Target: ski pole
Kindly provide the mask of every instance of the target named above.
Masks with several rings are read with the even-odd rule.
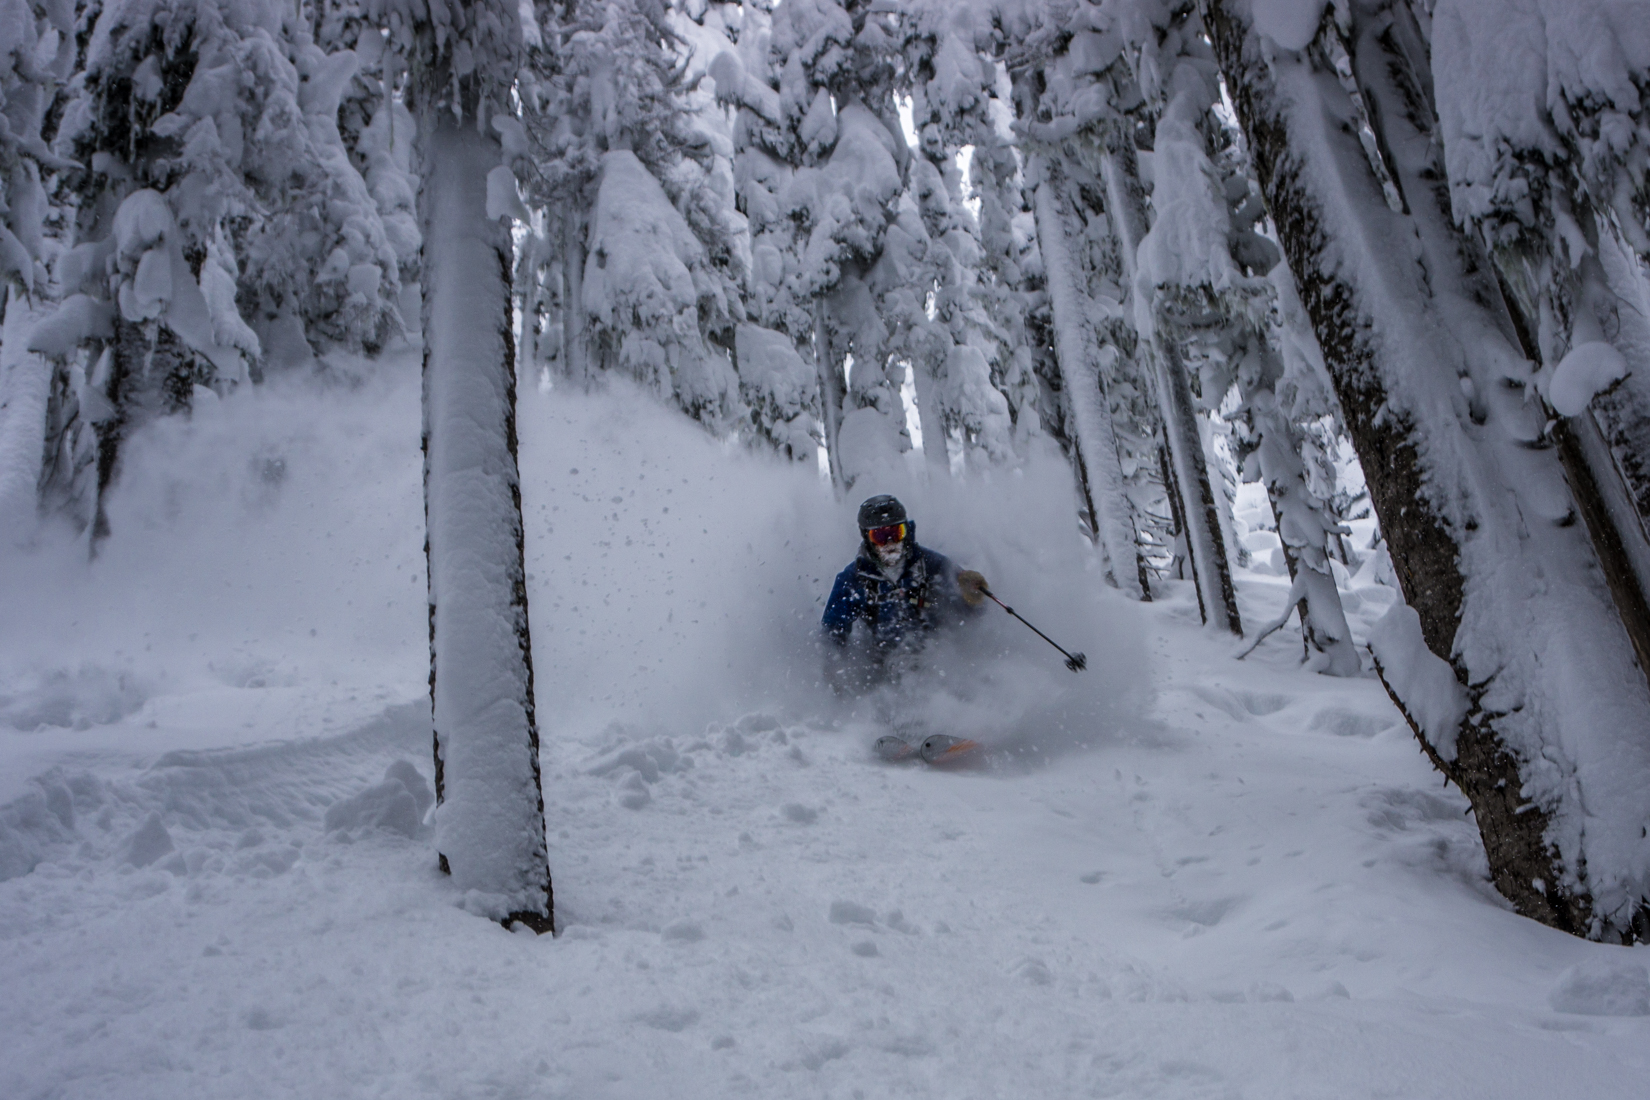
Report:
[[[980,591],[1009,614],[1020,621],[1066,657],[1066,667],[1075,672],[1083,671],[1086,667],[1086,656],[1081,652],[1074,654],[1070,653],[999,599],[988,589],[982,586]]]

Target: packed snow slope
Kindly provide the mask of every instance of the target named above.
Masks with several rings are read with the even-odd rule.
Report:
[[[1083,675],[993,607],[902,690],[844,704],[820,689],[813,631],[830,578],[853,554],[852,501],[836,503],[814,472],[732,452],[633,393],[523,392],[519,411],[544,780],[560,937],[513,934],[462,911],[431,850],[416,363],[409,359],[356,386],[271,385],[140,432],[113,509],[114,538],[91,566],[56,532],[0,555],[0,1094],[9,1097],[1071,1097],[1638,1097],[1650,1075],[1650,951],[1582,943],[1512,915],[1489,888],[1466,804],[1428,768],[1376,681],[1324,679],[1298,670],[1298,640],[1284,631],[1239,663],[1234,642],[1199,629],[1190,591],[1139,607],[1107,590],[1072,525],[1068,481],[1050,456],[966,485],[927,486],[902,474],[861,490],[902,493],[923,541],[976,568],[1029,619],[1091,660]],[[982,769],[954,773],[876,763],[868,746],[889,725],[978,735],[999,749]],[[1258,568],[1240,573],[1246,621],[1269,619],[1285,592],[1263,531],[1244,532]],[[1343,580],[1359,637],[1392,601],[1370,568]]]

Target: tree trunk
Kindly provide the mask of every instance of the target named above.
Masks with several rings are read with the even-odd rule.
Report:
[[[545,303],[546,292],[543,280],[552,257],[548,241],[530,228],[525,236],[512,283],[519,292],[516,344],[517,378],[540,369],[539,330],[540,311]]]
[[[553,930],[551,883],[547,863],[524,568],[515,420],[515,383],[511,315],[511,246],[507,228],[486,216],[486,173],[503,159],[497,140],[445,109],[429,109],[422,118],[423,170],[419,202],[423,230],[425,487],[438,852],[469,908],[507,924],[518,919],[539,932]]]
[[[946,480],[950,475],[950,460],[948,448],[948,434],[938,393],[939,383],[935,376],[937,372],[933,361],[919,361],[912,364],[912,376],[923,445],[923,456],[928,475],[932,479]]]
[[[588,385],[590,377],[588,326],[582,300],[583,271],[586,260],[584,217],[576,211],[566,211],[562,223],[563,240],[562,255],[564,293],[562,303],[563,322],[562,329],[563,344],[562,365],[567,377],[580,385]]]
[[[1640,669],[1650,670],[1650,547],[1645,525],[1650,514],[1650,422],[1638,411],[1646,405],[1643,396],[1628,388],[1650,386],[1645,367],[1635,364],[1624,385],[1597,397],[1580,414],[1555,421],[1553,434],[1560,458],[1601,561],[1604,576],[1634,646]],[[1524,353],[1532,362],[1553,364],[1561,356],[1556,348],[1542,348],[1530,318],[1556,315],[1553,298],[1565,298],[1575,284],[1567,274],[1539,280],[1539,288],[1527,279],[1529,268],[1503,254],[1496,256],[1499,286]],[[1573,318],[1565,346],[1602,337],[1595,319],[1572,299]],[[1597,261],[1588,256],[1581,266],[1594,267]]]
[[[825,300],[822,296],[814,302],[814,356],[818,380],[821,409],[821,424],[833,490],[840,495],[845,489],[839,445],[839,436],[846,386],[830,329],[829,313]]]
[[[15,287],[0,289],[5,296],[3,329],[0,333],[0,527],[9,539],[21,539],[34,530],[39,500],[38,491],[45,455],[48,407],[52,390],[53,366],[44,356],[27,350],[28,338],[36,321],[45,313]]]
[[[1217,498],[1209,470],[1184,363],[1175,341],[1154,336],[1151,356],[1155,384],[1159,394],[1169,454],[1176,470],[1176,483],[1182,495],[1182,515],[1187,518],[1186,535],[1192,570],[1205,610],[1204,623],[1242,637],[1243,632],[1221,522],[1222,501]]]
[[[1528,366],[1511,346],[1501,318],[1487,310],[1494,286],[1450,218],[1429,136],[1388,113],[1382,132],[1408,209],[1391,209],[1360,142],[1358,112],[1319,48],[1336,29],[1327,21],[1318,45],[1298,54],[1262,43],[1241,0],[1206,0],[1206,24],[1259,174],[1264,195],[1333,379],[1406,602],[1383,620],[1376,655],[1391,692],[1432,760],[1470,798],[1496,886],[1520,912],[1562,930],[1603,940],[1641,936],[1650,881],[1641,834],[1650,817],[1650,693],[1602,580],[1557,457],[1542,437],[1543,418],[1522,399]],[[1366,69],[1391,72],[1396,61],[1359,39],[1371,52]]]
[[[99,386],[106,403],[103,418],[95,424],[97,444],[95,498],[88,554],[95,559],[101,544],[112,532],[107,512],[107,495],[118,477],[123,448],[131,432],[156,416],[190,409],[195,378],[194,355],[163,322],[150,322],[147,327],[118,316],[114,319],[114,338],[107,351],[106,373],[92,383]]]
[[[1126,494],[1113,423],[1100,372],[1100,348],[1085,308],[1087,295],[1079,288],[1077,269],[1067,241],[1070,224],[1059,189],[1057,170],[1047,158],[1039,158],[1042,162],[1035,194],[1036,225],[1052,312],[1056,354],[1063,378],[1065,395],[1075,429],[1073,434],[1083,482],[1092,505],[1098,542],[1108,558],[1116,586],[1134,599],[1144,599],[1148,588],[1144,561],[1139,552],[1131,507]]]
[[[1240,636],[1243,632],[1221,524],[1220,509],[1206,461],[1194,403],[1179,348],[1154,327],[1148,353],[1174,477],[1170,490],[1181,493],[1179,514],[1185,518],[1185,541],[1204,623]],[[1136,283],[1138,249],[1147,232],[1145,198],[1134,162],[1132,139],[1120,134],[1100,157],[1112,229],[1117,241],[1130,294],[1141,292]]]
[[[1276,403],[1275,395],[1268,390],[1259,402],[1267,407],[1251,410],[1251,419],[1257,435],[1261,476],[1266,486],[1293,584],[1302,593],[1299,610],[1307,659],[1314,662],[1317,671],[1336,676],[1357,676],[1363,672],[1329,563],[1327,540],[1331,521],[1322,502],[1313,497],[1305,479],[1299,433]]]

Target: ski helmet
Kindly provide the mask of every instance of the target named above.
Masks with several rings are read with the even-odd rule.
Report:
[[[891,495],[883,494],[866,499],[860,506],[857,517],[859,529],[864,533],[874,529],[904,523],[907,527],[907,540],[914,540],[914,525],[909,518],[906,509],[900,501]]]

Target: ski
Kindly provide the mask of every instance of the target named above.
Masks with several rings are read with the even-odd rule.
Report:
[[[975,740],[939,734],[934,734],[925,739],[918,750],[921,757],[926,763],[936,766],[953,766],[977,760],[983,756],[983,744]]]
[[[985,745],[975,740],[934,733],[916,745],[896,735],[886,735],[877,739],[872,749],[881,759],[893,762],[919,760],[932,766],[947,767],[981,759]]]

